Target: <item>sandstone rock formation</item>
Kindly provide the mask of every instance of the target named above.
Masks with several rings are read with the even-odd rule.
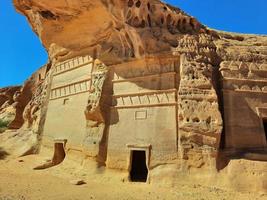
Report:
[[[16,87],[14,87],[4,88],[0,89],[0,108],[1,130],[0,132],[2,132],[6,129],[7,129],[11,122],[14,120],[16,112],[14,96],[19,92],[20,88],[20,86]]]
[[[216,177],[227,165],[232,158],[266,161],[267,109],[267,38],[263,36],[234,34],[211,30],[179,9],[156,0],[103,0],[99,1],[85,0],[60,0],[56,1],[44,0],[14,0],[15,8],[25,16],[47,50],[50,59],[48,64],[33,75],[20,90],[19,96],[14,99],[17,104],[14,108],[16,115],[9,128],[16,129],[15,134],[26,144],[21,155],[38,152],[44,146],[60,148],[54,152],[64,152],[78,151],[86,157],[95,159],[98,164],[110,168],[121,169],[129,172],[129,180],[141,178],[138,170],[134,172],[139,163],[145,174],[144,180],[153,182],[160,179],[165,173],[170,176],[169,168],[178,174],[186,174],[190,171],[192,177]],[[13,134],[8,131],[1,135],[5,141]],[[255,177],[259,183],[264,180],[265,175]],[[263,161],[262,168],[266,169],[267,165]],[[263,183],[261,189],[267,190]],[[6,96],[3,101],[10,101]]]
[[[1,114],[1,121],[8,122],[7,125],[8,130],[4,133],[0,135],[1,148],[2,147],[11,154],[18,156],[20,156],[38,152],[39,140],[40,140],[39,136],[39,123],[41,114],[40,113],[40,108],[42,105],[42,98],[44,97],[43,90],[44,83],[43,82],[46,72],[46,65],[38,70],[38,72],[34,74],[25,82],[23,86],[14,87],[1,89],[2,92],[1,97],[3,97],[3,103],[0,110]]]

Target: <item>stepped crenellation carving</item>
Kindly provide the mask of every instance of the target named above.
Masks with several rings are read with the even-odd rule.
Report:
[[[223,89],[226,90],[238,92],[255,93],[261,93],[263,94],[267,92],[267,64],[263,63],[252,62],[232,61],[223,61],[220,66],[220,70],[222,75],[223,83]]]
[[[54,69],[54,73],[53,75],[55,76],[65,72],[68,71],[72,70],[85,65],[93,62],[92,58],[89,56],[83,56],[79,57],[76,57],[60,63],[56,65],[55,65]]]
[[[155,91],[143,92],[127,94],[119,95],[114,95],[113,98],[113,106],[117,108],[144,107],[156,106],[169,105],[176,105],[177,101],[176,93],[176,89],[172,89],[170,90],[163,90]]]
[[[90,79],[85,80],[74,83],[65,85],[60,87],[52,88],[51,91],[50,99],[52,100],[55,99],[69,96],[74,95],[85,92],[88,92],[90,88]]]
[[[220,71],[222,71],[222,72],[227,70],[234,71],[241,71],[245,70],[252,71],[267,71],[267,64],[265,63],[250,62],[236,61],[223,61],[220,65]]]

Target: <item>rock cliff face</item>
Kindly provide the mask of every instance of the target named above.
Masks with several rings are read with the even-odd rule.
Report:
[[[216,176],[215,171],[223,169],[232,158],[242,158],[258,160],[266,160],[267,102],[266,88],[267,78],[267,37],[263,36],[234,34],[211,30],[179,9],[156,0],[103,0],[99,1],[87,0],[14,0],[14,5],[19,12],[26,16],[32,28],[40,38],[49,55],[49,64],[41,69],[21,88],[2,89],[0,100],[0,113],[6,113],[5,109],[12,105],[12,111],[15,116],[8,125],[19,138],[23,138],[27,147],[20,149],[20,155],[38,152],[41,146],[53,143],[64,143],[63,148],[67,151],[75,150],[95,159],[100,165],[129,171],[129,179],[133,180],[132,174],[136,151],[145,152],[145,164],[148,170],[147,180],[160,180],[168,168],[162,170],[161,166],[174,166],[177,171],[199,170]],[[15,138],[8,131],[1,135],[5,141],[11,137],[10,145]],[[258,182],[263,181],[260,175]],[[16,98],[11,98],[15,94]]]
[[[15,118],[16,110],[14,103],[15,103],[15,95],[17,95],[21,87],[19,86],[16,87],[14,87],[4,88],[0,89],[0,104],[1,122],[1,132],[4,132],[6,128],[7,129],[10,124],[14,119]]]
[[[171,6],[166,5],[158,1],[103,1],[68,1],[62,0],[55,2],[50,2],[45,1],[15,1],[16,8],[27,17],[34,30],[40,37],[50,56],[64,59],[68,57],[72,57],[76,54],[87,54],[98,57],[101,61],[108,65],[120,62],[134,58],[139,58],[149,54],[164,53],[162,52],[170,53],[171,49],[178,46],[177,35],[184,33],[194,34],[208,32],[198,21],[182,12],[182,11]],[[58,48],[65,49],[58,53]]]
[[[6,126],[1,129],[6,130],[0,137],[1,147],[8,151],[8,153],[16,156],[20,156],[38,152],[39,141],[39,126],[41,106],[43,105],[43,99],[45,95],[43,92],[44,90],[44,79],[46,72],[47,66],[44,66],[35,73],[27,80],[25,82],[23,86],[12,87],[6,88],[1,89],[1,106],[0,110],[1,122]]]

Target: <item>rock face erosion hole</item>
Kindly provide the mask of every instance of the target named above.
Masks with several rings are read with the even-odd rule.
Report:
[[[132,152],[132,160],[131,164],[130,179],[133,182],[146,182],[147,180],[148,170],[146,164],[146,155],[145,151],[135,150],[133,151]]]
[[[43,18],[50,20],[56,20],[57,18],[57,16],[56,16],[51,12],[47,10],[43,11],[40,12],[40,13]]]

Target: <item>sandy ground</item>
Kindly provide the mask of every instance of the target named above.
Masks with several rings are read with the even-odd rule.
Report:
[[[0,200],[88,200],[92,199],[129,200],[143,200],[148,199],[173,200],[233,200],[267,200],[267,194],[242,193],[224,190],[212,187],[205,187],[194,183],[186,185],[166,186],[161,186],[152,184],[123,182],[121,173],[110,170],[104,173],[102,169],[96,171],[94,166],[83,167],[72,161],[65,161],[59,166],[44,170],[36,171],[32,169],[46,158],[39,155],[32,155],[21,158],[0,160]],[[70,183],[69,181],[79,179],[85,180],[86,184],[77,186]]]

